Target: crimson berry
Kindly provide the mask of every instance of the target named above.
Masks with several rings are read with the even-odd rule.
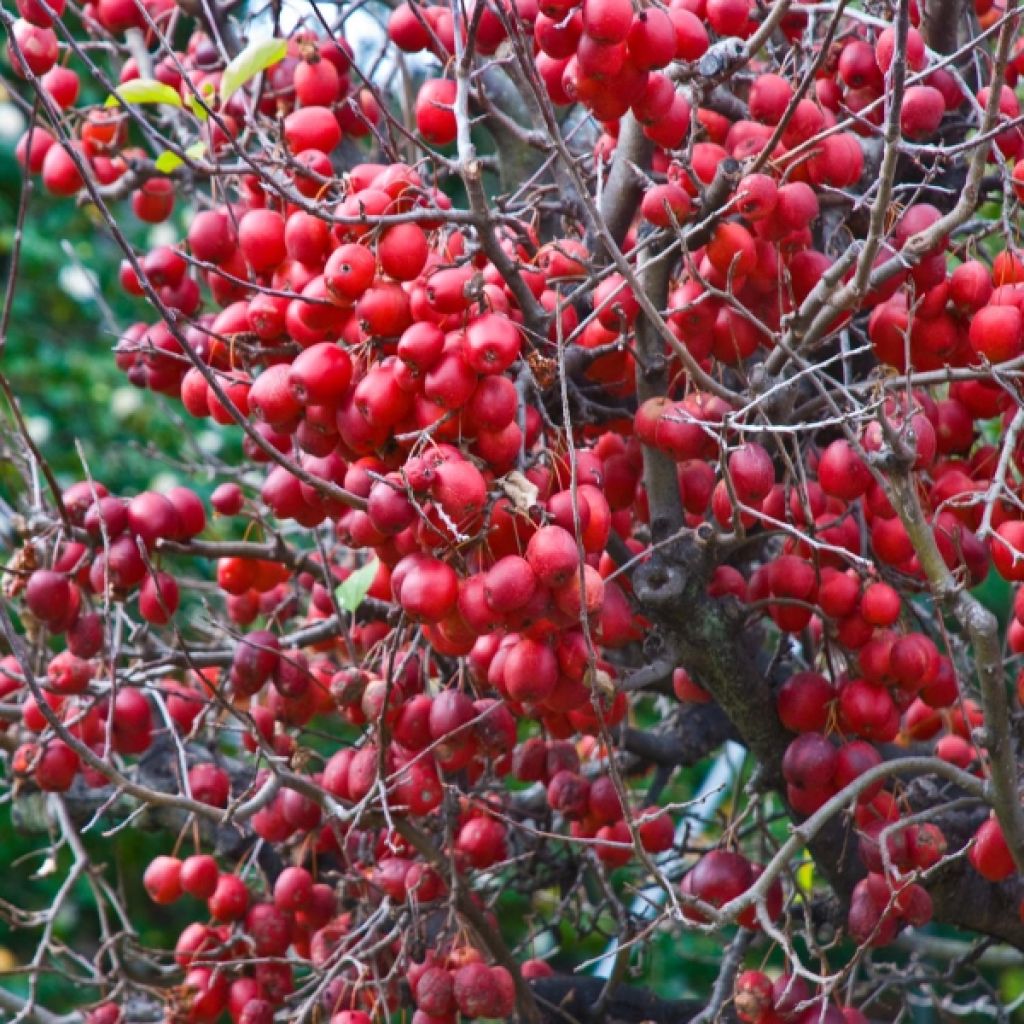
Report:
[[[384,231],[377,244],[377,252],[382,271],[397,281],[411,281],[418,277],[426,263],[429,251],[427,236],[422,228],[416,223],[404,223],[391,226]]]
[[[196,854],[185,859],[182,863],[180,871],[180,882],[182,890],[189,895],[198,899],[207,900],[212,896],[215,890],[219,876],[219,870],[215,858],[209,855]]]
[[[887,583],[871,583],[864,591],[861,602],[861,614],[866,621],[875,626],[884,627],[893,625],[898,619],[901,609],[901,602],[898,592]]]
[[[274,211],[263,209],[256,209],[248,211],[240,220],[238,230],[238,238],[239,248],[249,267],[256,272],[265,272],[278,266],[287,257],[287,248],[285,240],[285,222],[282,216]]]
[[[429,79],[421,84],[417,94],[414,112],[418,131],[431,145],[444,146],[454,142],[457,132],[457,123],[455,113],[453,108],[456,100],[456,83],[449,79]]]
[[[169,573],[158,571],[144,578],[139,593],[139,612],[143,619],[155,625],[165,625],[174,615],[179,605],[179,590],[177,582]]]
[[[210,914],[215,920],[228,922],[241,919],[245,914],[249,904],[249,892],[243,881],[236,876],[228,874],[221,874],[217,881],[215,888],[207,903]]]
[[[314,150],[326,153],[332,152],[341,141],[342,131],[337,119],[331,110],[324,106],[308,106],[291,112],[284,119],[284,138],[293,153]]]
[[[55,738],[46,742],[39,751],[32,776],[39,788],[45,792],[65,792],[70,788],[80,766],[79,755],[61,739]]]
[[[159,904],[171,904],[182,896],[181,875],[182,862],[178,858],[162,855],[150,862],[143,875],[143,884],[152,900]]]

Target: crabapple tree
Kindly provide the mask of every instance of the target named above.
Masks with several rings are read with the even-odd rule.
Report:
[[[59,881],[48,908],[0,904],[0,917],[36,950],[0,994],[3,1019],[28,1024],[540,1021],[718,1021],[837,1024],[899,1019],[913,1002],[1003,1015],[986,966],[1024,948],[1024,745],[1016,657],[1024,651],[1024,589],[999,604],[991,581],[1024,582],[1024,250],[1018,249],[1024,127],[1016,85],[1024,64],[1017,0],[481,0],[249,3],[232,0],[18,0],[0,13],[6,36],[5,86],[27,124],[16,153],[24,175],[0,322],[1,354],[18,290],[49,287],[19,272],[23,230],[42,203],[86,208],[122,259],[118,285],[136,311],[108,357],[184,427],[233,438],[236,455],[179,463],[180,487],[115,494],[83,456],[77,479],[57,478],[5,375],[5,446],[18,472],[0,608],[0,793]],[[687,973],[680,951],[695,934],[720,952],[706,991],[659,988],[657,978]],[[137,827],[158,837],[160,852],[137,870],[102,857],[103,839]],[[137,920],[174,907],[173,949],[148,943]],[[73,983],[75,1006],[46,1006],[42,982],[56,972]],[[77,942],[57,937],[57,919],[74,902],[90,916]],[[723,781],[694,798],[701,765]]]

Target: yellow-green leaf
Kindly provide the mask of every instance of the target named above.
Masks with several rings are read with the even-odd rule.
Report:
[[[378,560],[374,558],[352,573],[343,581],[339,584],[335,591],[335,595],[341,608],[351,614],[355,612],[364,600],[376,576],[378,568]]]
[[[809,861],[797,869],[796,876],[797,881],[803,891],[808,892],[813,891],[816,876],[813,861]]]
[[[195,117],[202,122],[207,122],[209,115],[206,108],[216,106],[216,99],[214,87],[211,83],[207,82],[201,85],[198,90],[199,96],[189,92],[186,98],[187,105]]]
[[[183,159],[175,153],[171,151],[164,151],[155,161],[155,166],[158,171],[164,174],[169,174],[184,163]]]
[[[107,98],[104,106],[111,107],[120,104],[160,104],[181,107],[182,103],[179,93],[169,85],[152,79],[134,79],[120,85],[116,91]]]
[[[228,64],[222,75],[220,86],[220,98],[222,103],[227,101],[236,91],[259,74],[282,60],[287,54],[287,41],[282,39],[267,39],[251,43]]]
[[[164,174],[169,174],[183,164],[184,160],[172,151],[165,151],[156,159],[155,164],[157,170]],[[194,160],[203,156],[206,150],[205,142],[200,140],[187,147],[184,152],[187,157]]]

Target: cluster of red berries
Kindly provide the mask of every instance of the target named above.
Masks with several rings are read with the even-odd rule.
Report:
[[[1016,251],[1006,250],[995,255],[991,268],[979,260],[966,259],[950,271],[947,265],[947,239],[943,239],[926,259],[911,271],[909,278],[897,274],[882,288],[881,301],[873,310],[867,327],[878,360],[902,370],[910,360],[922,371],[947,366],[974,366],[1011,360],[1024,351],[1024,324],[1021,298],[1024,293],[1024,262]],[[925,203],[909,208],[901,223],[907,226],[893,238],[898,250],[911,233],[925,229],[939,220],[941,211]]]
[[[179,586],[174,574],[155,567],[159,540],[185,541],[205,529],[205,507],[190,488],[176,487],[163,494],[144,492],[129,500],[112,496],[101,483],[88,481],[73,485],[63,493],[63,506],[82,540],[66,540],[50,568],[36,568],[16,580],[8,593],[21,597],[24,620],[65,639],[66,648],[50,656],[41,682],[41,702],[29,689],[22,664],[11,654],[0,662],[0,695],[21,695],[22,725],[34,737],[17,748],[11,765],[18,776],[30,777],[44,791],[66,792],[81,770],[88,785],[106,785],[106,777],[92,766],[82,766],[79,754],[63,739],[52,734],[50,715],[66,725],[73,737],[103,757],[108,739],[113,750],[122,755],[139,754],[150,746],[153,716],[147,699],[135,688],[121,687],[112,698],[92,691],[92,682],[100,673],[100,659],[107,645],[101,606],[110,594],[122,602],[137,594],[139,617],[156,626],[167,624],[179,606]],[[165,693],[172,717],[187,728],[202,706],[181,683],[169,679]]]
[[[180,486],[169,489],[165,495],[147,490],[128,500],[110,494],[104,484],[84,481],[69,488],[63,495],[64,507],[82,539],[66,542],[52,568],[32,571],[24,586],[24,607],[54,635],[66,634],[70,651],[88,659],[98,653],[102,639],[98,617],[83,606],[83,593],[101,599],[110,589],[123,599],[138,589],[139,616],[155,625],[165,625],[178,608],[179,588],[173,575],[154,569],[146,560],[155,558],[160,540],[186,541],[200,534],[207,527],[204,503],[192,489]]]
[[[515,1008],[515,990],[512,977],[503,966],[486,966],[475,950],[463,948],[454,950],[445,957],[430,955],[422,962],[411,966],[408,979],[417,1010],[418,1024],[438,1024],[455,1021],[457,1013],[469,1018],[509,1018]]]
[[[186,896],[205,901],[212,924],[192,923],[182,931],[175,948],[175,960],[186,972],[181,999],[189,1024],[214,1021],[227,1009],[238,1024],[261,1024],[272,1021],[273,1014],[293,988],[293,970],[283,959],[291,947],[308,959],[321,931],[326,933],[320,941],[331,940],[343,933],[347,921],[338,917],[335,890],[325,883],[315,883],[308,871],[300,867],[286,867],[277,877],[269,900],[257,903],[245,883],[237,875],[220,870],[214,856],[198,854],[183,859],[159,855],[146,868],[143,880],[150,897],[158,904],[171,904]],[[234,972],[219,965],[251,949],[260,959],[251,973]]]
[[[211,923],[193,922],[182,931],[175,948],[175,961],[186,973],[178,998],[184,1020],[194,1024],[216,1021],[226,1010],[237,1024],[270,1024],[274,1014],[294,988],[293,966],[286,962],[288,952],[319,967],[340,954],[354,939],[352,914],[339,912],[335,887],[315,880],[304,867],[284,867],[265,899],[259,902],[239,876],[220,870],[214,856],[197,854],[183,859],[160,855],[146,869],[143,882],[154,903],[171,904],[186,896],[205,902]],[[413,1019],[421,1024],[454,1023],[456,1016],[497,1018],[511,1015],[516,997],[511,974],[503,967],[489,967],[480,952],[471,946],[457,946],[445,954],[430,952],[422,962],[410,962],[405,977],[418,1012]],[[359,985],[359,968],[347,971],[331,985],[323,1000],[332,1024],[362,1024],[370,1021],[380,995]],[[367,896],[385,896],[402,903],[408,898],[402,875],[411,861],[385,849],[389,846],[382,836],[377,845]],[[413,892],[420,902],[430,902],[442,895],[436,874],[419,863],[422,877]],[[523,964],[524,977],[541,977],[552,973],[540,960]],[[400,944],[391,943],[379,954],[391,966],[402,952]],[[398,985],[391,984],[385,996],[389,1010],[398,1007]],[[258,959],[250,972],[237,969],[238,957],[253,955]]]
[[[861,139],[879,134],[896,32],[859,26],[842,36],[818,67],[812,92],[754,56],[728,117],[685,86],[702,58],[729,59],[722,41],[754,35],[761,15],[751,0],[684,0],[636,9],[630,0],[519,0],[472,11],[474,52],[490,57],[514,34],[532,43],[537,77],[556,106],[581,103],[600,124],[595,160],[612,159],[629,118],[655,146],[650,181],[621,248],[632,259],[642,238],[692,223],[725,161],[750,161],[705,238],[673,275],[663,316],[678,351],[667,350],[669,391],[636,407],[633,353],[642,304],[623,275],[599,273],[580,235],[543,240],[536,226],[501,216],[488,237],[445,216],[453,207],[431,162],[337,164],[341,142],[366,136],[384,116],[370,90],[355,87],[348,45],[302,29],[256,87],[218,99],[225,73],[220,49],[202,31],[154,64],[154,80],[179,96],[209,159],[229,151],[256,117],[280,118],[282,150],[273,178],[238,174],[238,187],[191,217],[184,238],[124,261],[119,280],[128,295],[157,299],[161,319],[128,328],[114,357],[132,385],[179,399],[190,416],[245,428],[245,458],[266,467],[258,498],[277,520],[334,532],[310,566],[241,556],[220,558],[215,577],[238,635],[226,667],[155,684],[169,727],[194,735],[215,686],[253,720],[244,748],[288,760],[307,787],[280,789],[248,822],[266,844],[343,858],[363,875],[352,897],[429,904],[448,896],[449,881],[388,828],[334,829],[324,805],[379,806],[434,824],[458,780],[442,850],[460,874],[497,870],[518,851],[505,802],[467,791],[507,777],[537,786],[558,827],[613,869],[674,846],[675,822],[658,807],[628,807],[604,743],[629,710],[614,653],[641,639],[646,626],[620,562],[643,557],[650,511],[642,481],[645,447],[674,459],[687,526],[787,533],[757,564],[718,565],[707,594],[742,604],[777,631],[835,644],[845,671],[795,673],[777,691],[778,718],[795,735],[781,762],[789,808],[808,816],[882,761],[879,743],[928,740],[945,761],[980,771],[972,737],[982,712],[961,695],[953,666],[927,634],[908,628],[906,595],[925,584],[913,543],[872,469],[902,437],[933,538],[949,568],[978,583],[990,569],[1024,582],[1024,520],[1009,499],[982,511],[998,465],[980,425],[1011,415],[1012,394],[994,381],[958,380],[938,400],[923,389],[886,401],[860,431],[810,450],[800,488],[757,426],[707,386],[773,346],[772,336],[810,297],[834,261],[816,238],[823,196],[855,187],[865,171]],[[15,773],[52,792],[107,780],[52,728],[54,719],[97,757],[140,755],[154,736],[152,699],[130,684],[110,694],[101,682],[106,639],[97,603],[137,596],[140,619],[165,627],[180,604],[177,577],[159,566],[159,541],[187,542],[205,529],[205,507],[189,488],[121,500],[100,485],[78,484],[63,495],[75,533],[48,568],[32,568],[21,592],[23,617],[67,645],[48,660],[41,704],[13,658],[0,662],[0,696],[18,696],[27,737],[11,758]],[[205,901],[209,922],[189,925],[175,951],[186,978],[172,1015],[201,1024],[228,1012],[237,1024],[268,1024],[294,986],[293,963],[331,964],[357,940],[334,887],[302,866],[288,866],[264,894],[205,854],[156,857],[143,881],[154,902]],[[1024,257],[1013,251],[951,265],[944,237],[913,268],[900,267],[860,302],[877,361],[896,368],[984,367],[1024,353]],[[862,791],[853,812],[865,875],[853,892],[847,930],[860,943],[883,945],[933,912],[919,875],[943,860],[947,839],[936,825],[907,823],[898,793],[880,782]],[[461,945],[412,964],[400,943],[381,944],[377,978],[405,963],[417,1024],[511,1015],[516,1002],[512,975]],[[81,111],[69,149],[42,126],[23,137],[18,157],[57,196],[115,183],[149,158],[130,144],[130,112],[119,106]],[[18,0],[13,70],[36,77],[60,111],[78,102],[78,73],[58,62],[64,1]],[[930,140],[969,97],[910,27],[901,129],[907,141]],[[800,978],[744,973],[737,982],[736,1011],[753,1024],[858,1023],[863,1015],[819,1002]],[[546,404],[563,338],[574,348],[604,350],[584,371],[622,415],[572,430]],[[388,36],[404,52],[431,52],[448,66],[469,34],[447,6],[400,3],[389,17]],[[708,851],[681,880],[682,896],[719,909],[747,893],[764,870],[737,850]],[[333,588],[373,557],[378,563],[365,595],[385,610],[305,647],[283,638],[292,619],[314,626],[340,613]],[[151,47],[176,10],[170,0],[99,0],[80,15],[114,35],[137,28]],[[456,141],[458,81],[432,76],[419,88],[412,113],[421,139],[438,148]],[[319,772],[298,756],[295,732],[322,714],[365,731],[358,743],[327,753]],[[333,1024],[368,1024],[378,988],[347,967],[324,1000]],[[193,754],[181,789],[210,808],[228,808],[237,787],[219,762]],[[885,266],[943,217],[920,201],[903,209],[874,265]],[[131,192],[131,209],[145,224],[167,221],[175,210],[175,180],[155,173]],[[969,861],[995,882],[1016,871],[995,819],[978,829]],[[251,514],[241,487],[229,483],[213,494],[212,507],[226,518]],[[678,668],[672,682],[680,701],[710,700],[700,681]],[[1024,155],[1024,133],[1014,125],[994,135],[1002,156]],[[1024,602],[1016,602],[1009,649],[1024,651]],[[784,890],[776,879],[763,900],[768,919],[781,916]],[[998,96],[1001,117],[1019,117],[1012,81]],[[805,30],[806,14],[790,14],[780,28],[792,40]],[[119,86],[142,77],[134,57],[120,69]],[[117,1008],[100,1007],[92,1024],[117,1024]],[[418,634],[385,645],[397,620]],[[978,0],[975,13],[992,24],[997,8]],[[745,908],[737,922],[758,928],[757,907]],[[524,977],[543,977],[545,965],[528,961]],[[520,741],[524,722],[544,733]]]
[[[773,980],[759,969],[740,972],[734,987],[734,1004],[738,1018],[746,1024],[866,1024],[867,1018],[861,1011],[853,1007],[842,1007],[816,996],[807,981],[798,975],[782,974]]]
[[[345,41],[324,40],[311,33],[298,33],[288,40],[286,56],[268,71],[267,87],[261,91],[257,110],[266,116],[284,115],[284,133],[298,166],[307,171],[299,190],[315,197],[333,173],[327,156],[346,135],[357,139],[371,132],[382,116],[372,91],[350,84],[351,54]],[[90,108],[70,146],[78,161],[52,132],[36,124],[20,140],[16,154],[32,173],[40,173],[45,190],[56,196],[72,196],[84,187],[83,168],[102,186],[114,185],[136,162],[149,159],[145,150],[129,144],[130,118],[122,108]],[[221,57],[213,41],[203,33],[193,33],[184,52],[168,53],[154,64],[152,81],[178,93],[185,108],[196,114],[196,128],[205,151],[216,155],[236,139],[250,112],[244,94],[236,92],[222,102],[217,98],[222,78]],[[19,0],[21,17],[12,31],[25,63],[8,47],[12,70],[26,78],[26,69],[39,78],[47,97],[59,111],[74,109],[80,93],[80,78],[74,68],[58,64],[60,47],[50,14],[35,0]],[[152,43],[156,31],[166,31],[175,5],[159,0],[137,5],[133,0],[108,0],[83,6],[82,23],[118,33],[141,28]],[[200,295],[194,279],[185,273],[186,265],[163,247],[151,257],[147,275],[167,305],[191,315],[198,309]],[[131,193],[132,212],[144,223],[160,223],[171,217],[175,202],[174,182],[167,176],[152,176]],[[143,78],[135,57],[121,65],[118,86]],[[246,270],[237,260],[222,267],[218,288],[230,291],[230,274]],[[135,273],[126,267],[121,280],[133,294],[143,294]],[[47,4],[55,17],[64,17],[65,0]],[[206,109],[213,109],[218,116],[209,120]],[[145,15],[154,22],[155,31],[146,24]]]

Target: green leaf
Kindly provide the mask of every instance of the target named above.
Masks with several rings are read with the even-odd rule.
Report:
[[[222,75],[220,86],[220,98],[222,103],[227,101],[236,91],[259,74],[282,60],[287,52],[287,41],[283,39],[267,39],[251,43],[228,64]]]
[[[120,104],[161,104],[178,107],[182,107],[182,101],[178,92],[170,86],[152,79],[133,79],[119,86],[117,90],[106,99],[105,106],[110,107]]]
[[[209,115],[206,108],[216,106],[215,89],[211,83],[205,82],[198,88],[199,96],[189,93],[186,98],[187,107],[200,122],[207,122]]]
[[[172,151],[165,151],[155,160],[155,168],[163,174],[168,174],[184,164],[184,160]],[[184,151],[187,157],[194,160],[203,156],[206,150],[205,142],[200,140],[187,147]]]
[[[335,591],[335,595],[339,604],[343,609],[351,614],[355,612],[364,600],[373,582],[378,570],[378,559],[374,558],[352,573],[343,581],[339,584]]]
[[[183,159],[176,154],[170,151],[165,151],[155,160],[155,166],[158,171],[164,174],[169,174],[184,163]]]

